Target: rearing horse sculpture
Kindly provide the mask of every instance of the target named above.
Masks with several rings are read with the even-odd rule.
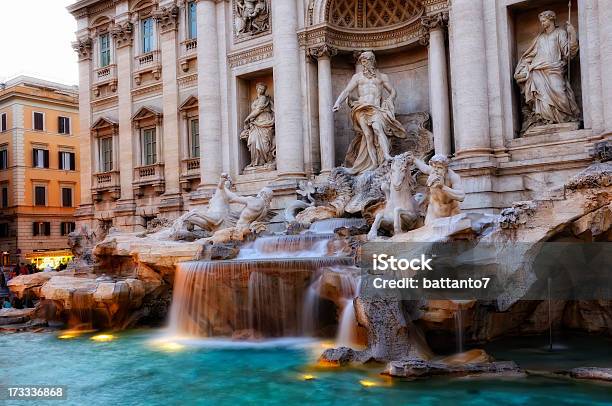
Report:
[[[420,210],[419,203],[415,198],[416,182],[409,170],[413,160],[412,156],[409,151],[394,157],[391,164],[391,169],[389,182],[384,182],[381,186],[386,198],[384,209],[379,211],[376,215],[375,219],[370,231],[367,236],[369,240],[375,239],[378,235],[378,231],[381,226],[386,227],[392,225],[394,234],[399,234],[404,230],[408,230],[414,227],[420,216]]]

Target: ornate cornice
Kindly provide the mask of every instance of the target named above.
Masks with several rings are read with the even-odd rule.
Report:
[[[179,8],[175,5],[168,7],[163,7],[153,12],[153,16],[159,24],[161,34],[162,33],[172,31],[177,29],[178,24]]]
[[[429,45],[429,36],[431,31],[438,30],[443,30],[447,27],[449,19],[449,14],[446,10],[432,15],[425,16],[421,18],[421,35],[419,41],[422,45],[427,46]]]
[[[273,54],[273,44],[265,44],[265,45],[255,48],[230,54],[228,57],[228,62],[231,68],[234,68],[240,66],[267,59],[272,58]]]
[[[188,75],[181,77],[178,78],[177,81],[179,88],[184,88],[197,85],[197,77],[198,77],[197,73],[193,73],[195,74]]]
[[[91,38],[84,38],[76,41],[71,44],[74,50],[78,55],[79,61],[83,61],[91,59],[92,53],[92,42]]]
[[[331,58],[338,54],[338,49],[328,45],[327,43],[317,47],[307,48],[307,56],[313,59],[325,58]]]
[[[115,24],[111,30],[111,34],[115,40],[117,48],[123,48],[121,47],[132,45],[133,37],[133,26],[131,22],[127,22],[120,24]]]

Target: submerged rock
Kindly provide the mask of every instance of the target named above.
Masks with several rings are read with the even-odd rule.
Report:
[[[394,377],[409,378],[416,378],[438,376],[457,376],[492,375],[497,377],[512,376],[524,376],[524,372],[512,361],[499,361],[476,363],[449,364],[441,361],[409,360],[391,361],[383,373]]]
[[[585,379],[612,382],[612,368],[588,367],[578,367],[580,368],[575,368],[568,371],[569,376],[576,379]]]

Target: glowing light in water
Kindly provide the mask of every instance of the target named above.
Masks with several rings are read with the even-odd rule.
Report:
[[[80,335],[73,333],[65,333],[58,336],[58,339],[70,339],[78,337]]]
[[[314,375],[310,374],[303,374],[301,377],[302,380],[307,381],[314,380],[317,378]]]
[[[97,342],[108,342],[114,340],[116,337],[114,335],[110,334],[99,334],[91,337],[90,339]]]
[[[360,380],[359,382],[362,386],[367,387],[375,387],[380,385],[376,382],[368,380]]]
[[[157,344],[157,348],[163,351],[168,352],[176,352],[181,351],[186,348],[185,347],[184,345],[174,342],[159,342],[161,343]]]

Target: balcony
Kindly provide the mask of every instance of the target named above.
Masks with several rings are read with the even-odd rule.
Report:
[[[192,180],[196,180],[200,178],[200,158],[188,158],[181,161],[180,183],[183,190],[187,191],[191,190]]]
[[[181,43],[179,61],[180,66],[184,73],[189,70],[189,61],[197,58],[197,39],[189,39]]]
[[[165,189],[164,170],[164,164],[160,163],[151,165],[147,165],[134,168],[134,176],[133,185],[136,196],[142,197],[144,193],[144,188],[149,186],[152,187],[157,194],[163,194]]]
[[[151,72],[155,80],[159,80],[161,76],[161,62],[160,51],[156,50],[151,52],[135,57],[134,72],[134,78],[137,85],[140,85],[143,74]]]
[[[112,199],[115,200],[119,199],[120,195],[120,175],[119,171],[110,171],[106,172],[101,172],[93,175],[92,184],[92,193],[94,200],[98,202],[102,200],[105,193],[109,193]]]
[[[94,84],[100,84],[109,82],[113,80],[117,81],[117,68],[115,64],[112,64],[99,69],[94,71],[94,79],[93,77]]]

